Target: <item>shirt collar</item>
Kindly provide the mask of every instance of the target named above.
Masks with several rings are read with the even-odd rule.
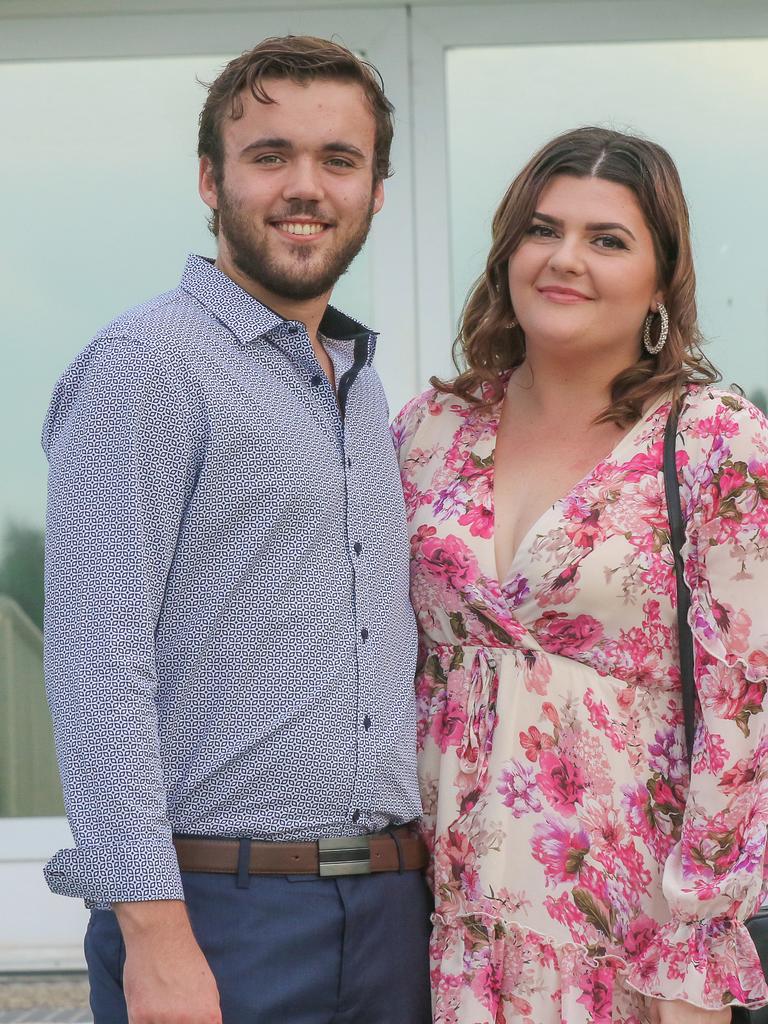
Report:
[[[243,344],[252,343],[274,332],[284,330],[288,321],[250,295],[215,266],[212,259],[191,253],[187,258],[180,284],[181,288],[199,301],[219,321],[232,331]],[[354,342],[358,345],[367,344],[367,363],[372,360],[375,350],[377,334],[364,325],[329,305],[320,324],[320,333],[333,340]]]

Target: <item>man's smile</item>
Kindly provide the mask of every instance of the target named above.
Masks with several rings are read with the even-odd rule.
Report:
[[[327,223],[318,221],[294,220],[289,219],[271,222],[271,226],[284,235],[290,236],[292,241],[298,239],[303,240],[311,240],[319,237],[328,231],[333,226]]]

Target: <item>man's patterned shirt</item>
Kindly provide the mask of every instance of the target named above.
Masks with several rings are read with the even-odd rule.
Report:
[[[178,288],[125,314],[102,331],[66,371],[55,390],[42,437],[50,465],[46,552],[45,662],[47,683],[66,806],[77,849],[57,852],[45,869],[50,888],[100,907],[121,900],[184,898],[171,833],[297,840],[364,833],[411,820],[421,813],[415,767],[415,623],[408,597],[408,550],[403,499],[381,382],[371,365],[376,337],[330,307],[320,325],[337,379],[337,396],[316,360],[304,324],[282,320],[201,257],[191,256]]]

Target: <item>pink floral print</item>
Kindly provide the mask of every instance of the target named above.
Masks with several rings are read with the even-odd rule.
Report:
[[[699,705],[692,772],[688,767],[682,721],[673,574],[662,477],[663,432],[670,404],[662,399],[626,434],[606,459],[538,519],[515,558],[507,580],[495,579],[493,481],[498,409],[482,410],[431,390],[405,408],[392,427],[400,458],[411,532],[413,601],[421,631],[421,660],[416,682],[425,836],[433,852],[433,882],[436,904],[431,952],[436,1024],[641,1024],[648,1019],[648,997],[685,1000],[711,1010],[733,1002],[756,1008],[768,1002],[768,989],[744,921],[761,904],[768,818],[768,729],[765,711],[768,671],[768,423],[745,399],[711,388],[691,388],[679,422],[678,467],[687,533],[685,572],[690,591]]]

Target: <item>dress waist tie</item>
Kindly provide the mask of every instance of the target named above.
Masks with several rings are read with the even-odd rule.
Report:
[[[466,695],[467,707],[467,719],[458,753],[459,768],[467,776],[476,776],[471,791],[464,799],[464,803],[471,798],[472,806],[485,785],[487,777],[487,767],[493,744],[493,737],[497,716],[496,708],[499,678],[497,662],[485,647],[476,651],[471,665]]]

